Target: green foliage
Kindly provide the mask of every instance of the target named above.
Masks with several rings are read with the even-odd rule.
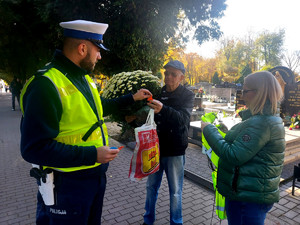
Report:
[[[274,67],[270,65],[266,65],[262,67],[260,71],[268,71]]]
[[[148,71],[149,69],[155,73],[161,68],[164,61],[164,56],[167,52],[168,46],[168,42],[171,38],[179,46],[185,39],[183,33],[193,27],[196,27],[195,37],[199,40],[200,43],[206,40],[218,38],[220,34],[219,28],[215,20],[223,15],[222,13],[225,8],[224,0],[199,2],[198,0],[186,1],[173,0],[169,1],[154,0],[149,2],[148,0],[134,0],[132,1],[104,1],[100,6],[100,10],[105,12],[104,17],[104,21],[108,21],[110,26],[105,37],[105,42],[112,51],[103,54],[103,59],[101,64],[99,64],[99,69],[106,74],[110,75],[124,71],[131,71],[139,69]],[[186,28],[176,34],[176,30],[182,25],[185,19],[191,21],[191,26]],[[202,23],[209,21],[205,31],[201,29]],[[186,17],[181,17],[181,11],[185,12]]]
[[[159,77],[157,78],[161,80],[162,78],[162,74],[163,73],[159,72],[154,75],[157,77]]]
[[[33,1],[29,0],[17,0],[13,1],[0,1],[0,34],[1,38],[0,47],[0,73],[5,74],[11,78],[15,76],[20,78],[24,81],[27,77],[31,76],[37,69],[44,65],[53,53],[53,47],[55,42],[51,35],[54,32],[50,32],[49,25],[42,20],[41,19]]]
[[[147,89],[153,94],[154,98],[159,94],[161,89],[159,80],[156,76],[152,75],[151,71],[145,71],[137,70],[139,71],[127,72],[123,72],[115,75],[108,81],[106,86],[103,91],[102,96],[104,98],[109,98],[107,99],[115,98],[131,93],[136,93],[139,89],[143,88]],[[146,100],[138,101],[114,114],[112,117],[113,120],[120,123],[126,123],[125,116],[137,115],[138,111],[142,109],[146,104]]]
[[[206,0],[204,1],[193,0],[189,1],[172,1],[180,4],[179,7],[183,9],[192,26],[196,27],[196,30],[194,36],[200,45],[207,40],[211,40],[218,39],[222,34],[219,26],[217,20],[223,16],[227,5],[226,5],[224,0],[209,0],[211,1]],[[166,7],[172,7],[172,3],[171,3]]]
[[[243,76],[247,76],[247,75],[252,73],[252,71],[249,64],[248,64],[242,69],[241,73]]]
[[[191,26],[184,27],[185,31],[196,28],[195,36],[200,43],[210,39],[217,39],[221,34],[216,20],[221,17],[226,7],[225,0],[201,1],[195,0],[187,1],[173,0],[167,1],[155,0],[151,1],[145,0],[119,0],[115,1],[101,0],[67,0],[63,1],[51,0],[1,0],[0,5],[0,33],[1,37],[0,48],[0,71],[11,76],[15,75],[24,79],[29,77],[39,68],[50,61],[54,48],[60,48],[60,43],[62,36],[62,31],[58,24],[62,21],[81,19],[103,22],[110,25],[104,37],[104,43],[110,50],[109,52],[101,51],[102,59],[95,69],[95,73],[100,72],[109,76],[123,71],[150,70],[156,73],[162,66],[168,46],[168,41],[176,36],[177,29],[186,20],[190,20]],[[174,39],[180,45],[185,39],[182,32],[177,32],[180,36]],[[186,17],[178,16],[185,12]]]
[[[252,71],[249,64],[248,64],[242,69],[241,73],[241,77],[235,82],[238,83],[242,83],[244,82],[244,78],[248,75],[252,73]]]
[[[218,72],[215,72],[213,78],[212,79],[212,83],[215,84],[220,84],[221,82],[220,78],[219,80]]]
[[[281,63],[281,59],[280,61],[281,55],[281,51],[282,51],[285,32],[284,30],[280,30],[277,34],[277,32],[271,32],[265,31],[256,39],[255,43],[260,59],[263,60],[265,65],[269,65],[272,67],[279,66]]]

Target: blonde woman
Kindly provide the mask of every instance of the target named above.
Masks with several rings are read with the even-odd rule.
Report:
[[[279,201],[279,184],[284,160],[285,140],[285,134],[282,119],[278,116],[277,109],[283,94],[280,85],[274,76],[270,72],[264,71],[248,75],[245,79],[242,93],[242,97],[248,109],[241,112],[242,122],[236,125],[226,134],[225,139],[220,135],[215,126],[207,123],[202,123],[203,133],[208,143],[219,157],[218,177],[217,184],[218,190],[222,195],[226,197],[226,211],[229,225],[247,224],[256,225],[263,225],[267,213],[272,207],[274,203]]]

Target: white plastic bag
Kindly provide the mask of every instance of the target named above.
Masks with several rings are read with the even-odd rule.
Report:
[[[135,134],[136,144],[131,161],[129,174],[129,178],[134,181],[139,180],[149,175],[154,173],[159,170],[159,159],[160,155],[159,146],[159,142],[156,130],[156,125],[154,121],[154,110],[150,109],[147,119],[145,124],[140,127],[135,128]]]

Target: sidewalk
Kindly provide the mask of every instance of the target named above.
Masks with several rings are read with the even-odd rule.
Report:
[[[0,224],[5,225],[10,224],[31,225],[35,224],[36,197],[37,187],[33,178],[29,177],[30,164],[24,161],[20,155],[19,145],[20,137],[19,126],[21,115],[21,111],[11,111],[11,97],[10,93],[0,93],[0,168],[1,172],[0,179]],[[102,222],[103,225],[108,225],[119,224],[124,225],[128,224],[137,225],[143,223],[143,218],[145,198],[146,193],[145,186],[146,179],[139,182],[131,182],[128,178],[129,165],[132,154],[132,150],[126,147],[120,153],[116,160],[111,162],[107,175],[107,187],[105,195]],[[184,180],[183,195],[183,213],[184,224],[189,225],[194,225],[211,224],[214,198],[214,193],[207,188],[199,185],[187,178]],[[275,204],[271,211],[267,216],[266,224],[271,225],[300,224],[300,190],[296,191],[295,196],[291,196],[291,181],[285,185],[281,186],[281,198],[280,202]],[[165,225],[169,224],[169,198],[168,187],[165,177],[160,188],[159,198],[157,204],[157,219],[154,225]],[[186,168],[200,173],[208,170],[206,158],[202,154],[198,153],[199,149],[195,146],[191,145],[187,150],[186,161]],[[112,146],[124,145],[112,139],[109,144]],[[213,215],[212,224],[220,224],[214,212]],[[224,220],[221,224],[226,225],[228,221]]]

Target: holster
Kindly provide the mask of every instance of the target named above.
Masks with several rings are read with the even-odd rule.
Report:
[[[40,168],[39,167],[39,166],[33,164],[33,168],[30,171],[30,176],[36,178],[39,186],[39,191],[42,197],[45,204],[46,205],[48,206],[53,205],[55,204],[54,193],[54,174],[52,169],[47,168],[44,170]]]

